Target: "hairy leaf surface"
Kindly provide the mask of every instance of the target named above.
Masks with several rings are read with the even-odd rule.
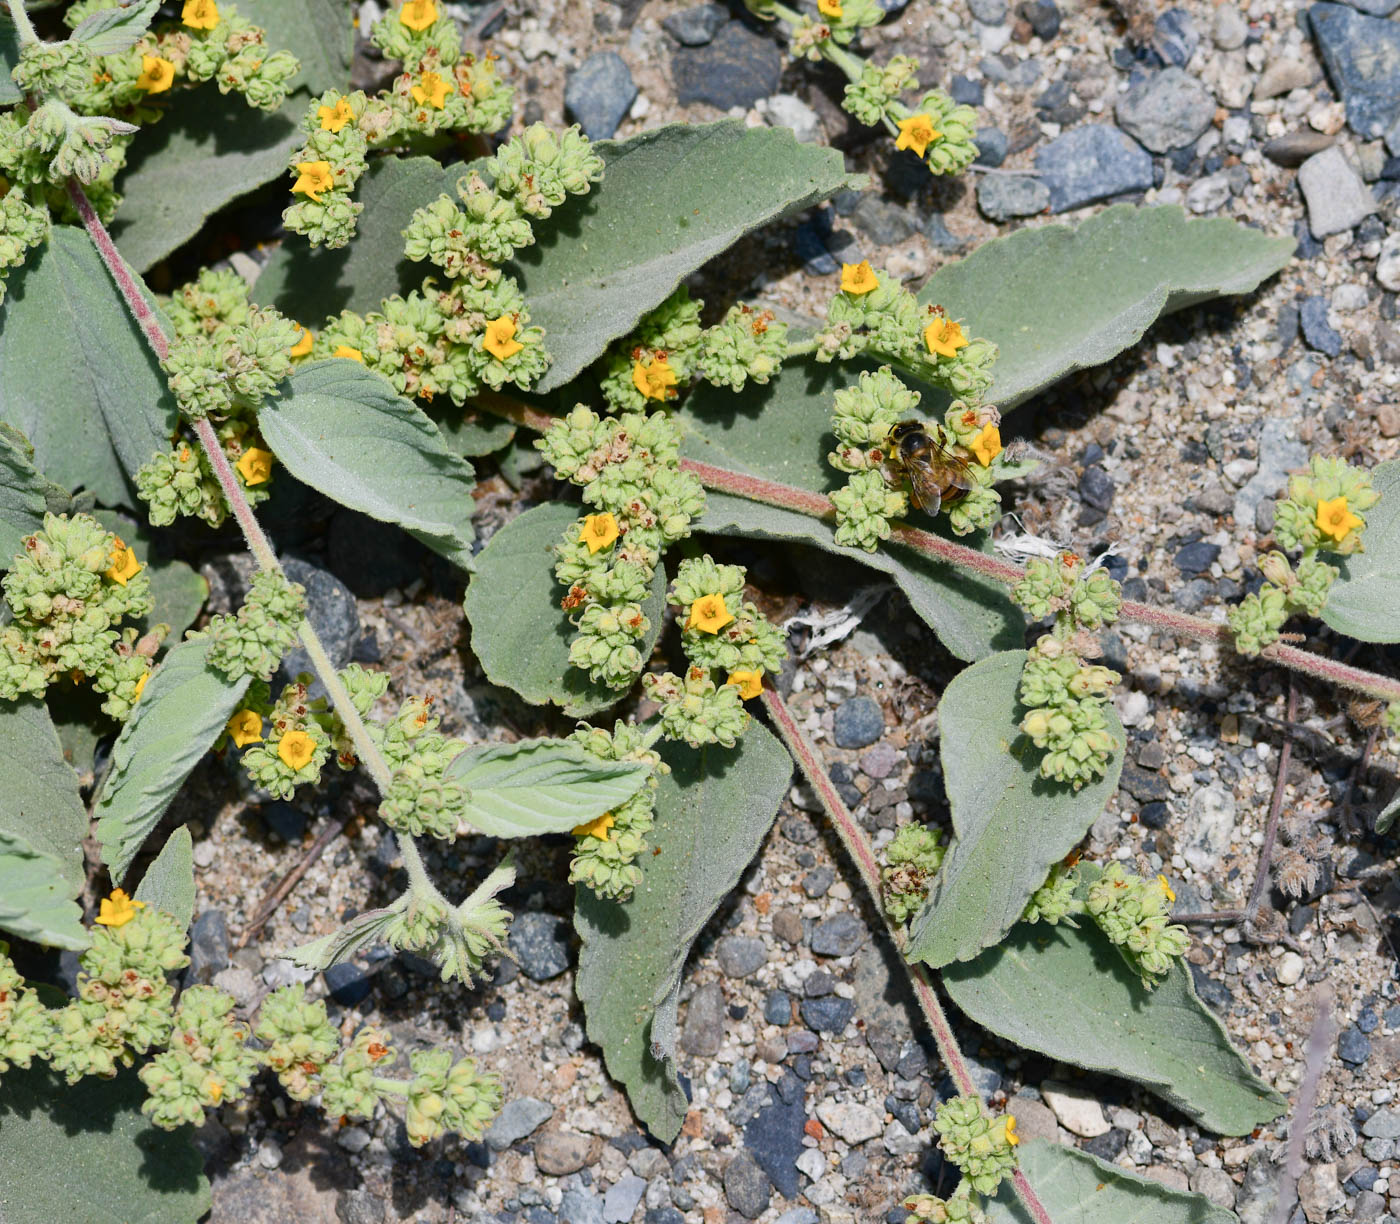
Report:
[[[1020,1166],[1055,1224],[1211,1224],[1238,1224],[1234,1213],[1213,1204],[1202,1195],[1180,1191],[1074,1148],[1035,1139],[1018,1148]],[[996,1198],[986,1203],[988,1224],[1031,1224],[1031,1219],[1009,1183],[1004,1183]]]
[[[210,1209],[211,1197],[200,1153],[195,1149],[190,1126],[169,1132],[154,1127],[139,1110],[147,1093],[134,1070],[121,1070],[112,1081],[90,1076],[70,1086],[43,1064],[6,1071],[0,1099],[0,1221],[9,1224],[191,1224]]]
[[[113,880],[120,883],[142,843],[155,827],[181,785],[221,733],[249,685],[247,676],[235,683],[207,664],[212,641],[201,638],[182,642],[171,649],[153,674],[112,749],[112,764],[93,812],[99,818],[96,833]]]
[[[969,959],[1000,939],[1019,919],[1032,893],[1043,884],[1052,865],[1062,860],[1087,832],[1116,790],[1121,769],[1124,732],[1111,703],[1105,707],[1109,728],[1118,743],[1105,777],[1076,791],[1069,785],[1042,779],[1037,772],[1042,754],[1018,728],[1023,712],[1017,690],[1028,653],[1018,650],[996,654],[961,672],[945,689],[939,705],[940,751],[955,837],[923,908],[912,922],[909,959],[938,967]]]
[[[171,833],[160,853],[147,869],[133,898],[172,915],[182,930],[188,928],[193,917],[196,895],[192,839],[188,826],[182,825]]]
[[[1362,536],[1366,551],[1341,559],[1324,555],[1323,560],[1339,563],[1340,574],[1330,590],[1321,618],[1338,631],[1362,641],[1384,643],[1400,642],[1400,514],[1400,459],[1379,464],[1372,472],[1373,484],[1382,498],[1366,515],[1367,524]]]
[[[349,960],[358,951],[379,941],[387,928],[400,914],[401,910],[392,906],[362,912],[331,933],[293,949],[288,955],[293,962],[306,968],[322,971],[334,964]]]
[[[350,86],[350,68],[353,57],[355,30],[349,0],[236,0],[239,13],[266,30],[268,48],[274,51],[285,50],[292,52],[300,62],[300,73],[293,80],[298,93],[318,95],[332,88],[347,90]],[[304,111],[310,100],[303,95],[297,99]]]
[[[11,77],[11,71],[18,62],[19,56],[18,32],[6,7],[0,10],[0,105],[11,105],[21,100],[23,96],[22,92]]]
[[[35,467],[32,460],[32,449],[24,438],[11,429],[0,427],[0,570],[6,570],[21,551],[23,538],[42,528],[51,484]]]
[[[37,851],[29,841],[0,829],[0,931],[45,945],[74,949],[86,948],[91,940],[81,922],[82,913],[64,876],[64,866],[55,856]]]
[[[763,842],[792,776],[792,762],[782,744],[760,724],[752,723],[735,750],[712,746],[700,751],[667,743],[661,753],[673,772],[660,778],[655,825],[647,839],[656,851],[643,863],[643,883],[626,904],[602,901],[581,885],[577,892],[575,924],[583,943],[576,982],[589,1037],[602,1047],[609,1073],[625,1087],[634,1112],[655,1137],[668,1144],[679,1134],[687,1106],[675,1066],[678,1000],[682,971],[693,942]]]
[[[283,396],[266,402],[258,417],[262,433],[278,458],[296,478],[341,504],[385,522],[397,524],[434,551],[467,570],[472,567],[474,473],[470,464],[449,449],[434,422],[410,401],[396,394],[388,381],[351,360],[340,358],[315,362],[298,369],[287,382]]]
[[[949,965],[942,972],[942,981],[951,998],[968,1017],[1010,1042],[1074,1065],[1135,1080],[1211,1132],[1240,1136],[1280,1115],[1286,1101],[1253,1074],[1221,1024],[1197,997],[1188,967],[1179,962],[1154,990],[1147,990],[1116,949],[1088,919],[1078,927],[1020,924],[1000,946],[989,949],[975,960]]]
[[[600,816],[629,799],[644,784],[652,771],[645,763],[632,761],[603,761],[571,742],[555,739],[535,739],[510,744],[476,745],[465,750],[448,765],[445,775],[470,791],[465,820],[475,829],[492,837],[509,838],[567,832]]]
[[[128,480],[158,451],[166,450],[178,416],[160,369],[85,232],[68,226],[55,226],[48,243],[10,276],[0,316],[0,419],[23,432],[35,448],[34,464],[51,479],[70,489],[87,488],[105,505],[139,506]]]
[[[1074,228],[1061,225],[1028,227],[985,243],[966,258],[939,268],[918,296],[922,303],[944,305],[951,317],[961,319],[968,334],[993,340],[1000,347],[990,399],[1006,411],[1072,371],[1101,364],[1136,343],[1159,316],[1221,296],[1248,293],[1291,261],[1296,243],[1292,237],[1272,237],[1225,218],[1189,220],[1178,206],[1140,207],[1124,204],[1109,207]]]
[[[472,628],[472,646],[490,682],[511,689],[533,705],[558,704],[568,715],[588,716],[615,704],[624,694],[589,680],[585,672],[569,664],[568,655],[574,628],[559,603],[566,592],[555,580],[553,548],[582,511],[569,503],[551,502],[528,509],[494,534],[476,559],[476,570],[467,591],[465,611]],[[648,657],[660,632],[664,610],[665,574],[658,566],[648,598],[641,605],[651,627],[638,645],[644,659]]]
[[[132,47],[147,29],[160,4],[160,0],[137,0],[124,8],[111,8],[97,11],[82,19],[72,32],[70,41],[81,44],[93,55],[104,56],[117,54]]]

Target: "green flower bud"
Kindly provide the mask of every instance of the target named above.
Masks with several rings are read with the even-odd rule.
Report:
[[[475,1060],[465,1057],[454,1064],[450,1051],[443,1049],[415,1051],[409,1060],[415,1075],[409,1086],[406,1120],[409,1140],[416,1147],[449,1132],[455,1132],[467,1140],[478,1139],[500,1108],[502,1093],[498,1078],[478,1072]]]
[[[926,93],[915,106],[915,111],[929,116],[941,136],[926,151],[925,158],[931,172],[937,176],[960,172],[976,160],[979,152],[974,140],[978,122],[976,112],[971,106],[957,104],[945,91],[935,89]]]
[[[464,817],[469,796],[464,788],[426,769],[416,761],[408,761],[396,772],[379,808],[379,815],[390,827],[413,836],[428,834],[444,840],[455,840],[459,823]]]
[[[617,721],[612,732],[584,725],[570,737],[572,741],[603,760],[637,760],[647,762],[654,771],[645,786],[603,817],[575,829],[575,855],[571,863],[570,882],[584,884],[602,899],[625,900],[641,881],[642,873],[637,861],[643,860],[647,846],[644,835],[652,828],[657,776],[666,769],[658,753],[644,747],[643,732],[633,724]]]
[[[1258,592],[1246,595],[1242,601],[1227,612],[1227,619],[1234,638],[1234,649],[1242,656],[1253,657],[1278,638],[1280,630],[1288,617],[1287,596],[1283,589],[1266,583]]]
[[[328,1019],[325,1001],[306,1001],[304,984],[297,983],[274,991],[263,1001],[254,1035],[266,1046],[262,1056],[264,1064],[274,1071],[283,1087],[294,1100],[306,1101],[315,1093],[321,1071],[340,1049],[339,1035]]]
[[[603,175],[604,164],[578,126],[556,133],[543,124],[537,122],[500,147],[485,166],[499,193],[515,198],[523,211],[533,217],[544,219],[570,195],[585,195]]]
[[[1022,916],[1022,921],[1033,923],[1042,921],[1054,926],[1062,922],[1075,927],[1074,916],[1084,911],[1084,904],[1077,899],[1076,893],[1079,883],[1079,877],[1075,871],[1057,863],[1051,869],[1044,883],[1032,895]]]
[[[328,1116],[371,1118],[381,1093],[374,1082],[377,1072],[391,1065],[396,1056],[387,1033],[377,1029],[364,1028],[357,1033],[352,1043],[337,1060],[326,1064],[322,1071],[322,1106]]]
[[[283,573],[260,571],[254,576],[251,590],[236,616],[223,614],[213,617],[206,631],[214,642],[208,660],[232,681],[251,674],[269,681],[284,656],[296,642],[299,629],[305,617],[305,588],[287,580]]]
[[[149,1094],[141,1109],[158,1126],[171,1130],[183,1124],[199,1125],[203,1120],[205,1109],[242,1097],[259,1065],[258,1057],[245,1046],[248,1031],[228,1017],[235,1003],[231,996],[210,986],[196,985],[186,990],[181,997],[167,1051],[157,1055],[139,1071]]]
[[[757,311],[746,305],[740,304],[730,308],[720,323],[702,332],[696,365],[701,376],[715,385],[726,386],[736,392],[741,391],[748,381],[764,386],[780,368],[786,352],[788,328],[786,324],[775,320],[772,311]]]
[[[837,292],[828,309],[827,324],[817,336],[818,347],[815,355],[818,361],[847,360],[869,349],[912,363],[920,360],[920,352],[923,348],[921,312],[915,297],[889,274],[876,270],[877,287],[865,293]]]
[[[908,510],[908,496],[902,491],[891,489],[879,470],[857,472],[850,476],[846,486],[830,494],[837,516],[836,543],[873,553],[881,540],[888,539],[891,533],[891,519],[902,517]]]
[[[0,199],[0,302],[4,297],[4,281],[9,269],[20,266],[24,262],[27,252],[47,241],[50,230],[50,217],[47,208],[41,205],[31,205],[20,190],[14,189]]]
[[[934,1127],[940,1137],[939,1145],[945,1156],[960,1169],[973,1190],[986,1196],[995,1193],[1003,1178],[1011,1174],[1017,1165],[1014,1148],[1020,1142],[1015,1133],[1015,1118],[1009,1113],[994,1118],[977,1096],[959,1096],[942,1103],[935,1112]]]
[[[651,401],[663,401],[673,393],[672,387],[686,384],[693,374],[695,363],[702,355],[702,331],[699,319],[703,301],[690,299],[686,286],[680,285],[665,301],[646,316],[629,336],[613,343],[601,361],[600,387],[613,411],[640,411],[646,409]],[[664,371],[664,376],[647,377],[652,370]]]
[[[822,13],[822,20],[828,29],[831,40],[839,45],[845,46],[852,42],[863,28],[879,24],[887,14],[874,0],[841,0],[839,17]]]
[[[1108,938],[1115,944],[1150,990],[1190,948],[1190,937],[1185,927],[1169,925],[1169,906],[1176,898],[1164,876],[1151,880],[1128,874],[1120,863],[1114,862],[1088,888],[1084,908]]]
[[[876,468],[882,462],[890,431],[898,422],[916,417],[920,394],[909,389],[886,365],[874,372],[862,371],[857,385],[838,390],[834,397],[832,427],[843,449],[828,456],[829,462],[839,470],[851,473]]]
[[[727,684],[718,688],[701,667],[691,667],[684,679],[672,673],[648,673],[643,678],[643,689],[647,696],[661,707],[659,715],[663,733],[668,739],[681,740],[696,748],[712,743],[733,747],[749,721],[738,687]]]
[[[902,825],[884,852],[885,864],[881,871],[885,908],[891,919],[897,923],[907,923],[923,906],[932,878],[941,867],[946,851],[941,834],[937,831],[915,823]]]
[[[249,288],[244,278],[232,269],[203,268],[194,281],[182,286],[162,304],[177,336],[212,336],[228,326],[236,326],[247,322],[250,313]]]
[[[1313,456],[1309,472],[1291,476],[1289,483],[1289,497],[1276,504],[1274,535],[1284,548],[1313,552],[1320,548],[1343,555],[1350,555],[1363,549],[1362,536],[1365,526],[1365,513],[1379,501],[1380,495],[1372,486],[1370,474],[1338,457]]]
[[[905,1218],[905,1224],[986,1224],[986,1213],[970,1198],[970,1186],[966,1183],[961,1183],[953,1195],[946,1200],[927,1194],[917,1194],[904,1199],[902,1205],[912,1213]]]
[[[382,50],[385,58],[402,60],[405,72],[414,73],[426,62],[449,67],[456,63],[461,54],[461,37],[456,23],[450,15],[441,12],[435,21],[422,30],[416,30],[401,21],[396,4],[375,24],[371,32],[371,41]]]
[[[910,56],[894,55],[882,67],[868,62],[862,64],[860,80],[845,85],[842,106],[862,123],[871,126],[881,123],[900,93],[911,84],[918,67],[917,61]]]

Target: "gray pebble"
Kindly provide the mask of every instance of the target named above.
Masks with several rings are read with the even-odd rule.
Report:
[[[585,134],[593,141],[610,138],[627,114],[639,91],[626,64],[618,54],[611,50],[592,54],[567,76],[564,93],[565,109],[581,126]]]
[[[863,945],[867,937],[866,927],[855,914],[845,911],[821,922],[813,929],[810,943],[812,951],[817,955],[833,957],[851,956]]]
[[[1377,210],[1377,204],[1371,192],[1338,147],[1332,146],[1307,159],[1298,170],[1298,182],[1307,204],[1309,228],[1316,239],[1351,229]]]
[[[182,976],[182,986],[187,987],[196,984],[207,985],[213,980],[214,975],[228,967],[230,947],[225,915],[221,909],[209,909],[201,912],[190,929],[189,965]]]
[[[581,1187],[575,1187],[564,1192],[558,1211],[557,1218],[561,1224],[605,1224],[608,1218],[605,1214],[605,1202],[593,1192]],[[630,1217],[619,1217],[625,1219]]]
[[[777,90],[782,68],[782,54],[773,40],[749,30],[738,21],[730,21],[704,46],[679,48],[672,55],[672,72],[677,102],[683,105],[703,102],[724,111],[738,105],[746,108]]]
[[[979,152],[974,164],[993,168],[1000,167],[1004,161],[1008,151],[1008,139],[1005,133],[994,127],[978,127],[974,140]]]
[[[717,951],[717,958],[721,969],[729,978],[744,978],[754,973],[767,962],[767,950],[763,940],[753,937],[729,935],[720,940]]]
[[[1104,124],[1087,124],[1063,134],[1039,149],[1036,156],[1036,168],[1041,171],[1041,180],[1049,188],[1052,211],[1058,213],[1116,195],[1149,189],[1153,183],[1153,169],[1150,155],[1118,128]]]
[[[679,1043],[681,1049],[692,1055],[710,1057],[718,1053],[722,1043],[727,1019],[723,993],[718,984],[712,983],[701,987],[691,996]]]
[[[829,866],[822,866],[806,874],[802,881],[802,887],[805,894],[810,898],[816,899],[826,895],[834,881],[834,872]]]
[[[628,1173],[607,1190],[603,1202],[602,1217],[606,1224],[619,1224],[631,1220],[646,1190],[646,1181],[632,1173]]]
[[[816,1032],[842,1033],[853,1017],[855,1008],[854,1002],[834,995],[815,998],[805,998],[800,1007],[803,1023]]]
[[[1018,13],[1030,24],[1035,35],[1045,41],[1051,40],[1058,34],[1061,24],[1061,16],[1054,0],[1029,0],[1019,6]]]
[[[773,1186],[771,1180],[748,1151],[739,1151],[726,1165],[723,1176],[723,1182],[726,1200],[732,1208],[748,1219],[756,1219],[766,1209],[771,1198]]]
[[[352,1007],[365,999],[371,993],[371,982],[369,977],[361,967],[351,962],[344,962],[330,966],[323,974],[329,996],[344,1007]]]
[[[708,44],[728,18],[728,10],[720,4],[706,3],[681,10],[663,19],[662,26],[678,43],[689,47],[702,46]]]
[[[850,216],[854,224],[876,245],[885,246],[893,245],[908,239],[915,231],[915,225],[908,212],[899,206],[874,195],[865,195]]]
[[[507,1102],[482,1137],[489,1148],[497,1152],[505,1150],[515,1143],[527,1137],[551,1117],[555,1107],[546,1101],[531,1097],[518,1097]]]
[[[1175,7],[1165,11],[1155,20],[1152,46],[1166,63],[1179,67],[1185,67],[1199,46],[1200,36],[1189,13],[1183,8]]]
[[[1354,1025],[1343,1031],[1337,1043],[1338,1056],[1342,1062],[1354,1067],[1364,1064],[1370,1057],[1372,1049],[1369,1039]]]
[[[1332,146],[1335,142],[1336,136],[1305,129],[1301,129],[1267,141],[1261,148],[1263,155],[1276,164],[1288,168],[1297,168],[1313,156]]]
[[[1383,136],[1400,117],[1400,23],[1359,14],[1353,8],[1333,3],[1317,3],[1308,8],[1308,18],[1328,75],[1345,102],[1349,126],[1366,140]]]
[[[1153,152],[1161,153],[1193,143],[1211,124],[1215,111],[1215,102],[1201,83],[1178,67],[1170,67],[1152,76],[1146,77],[1130,88],[1117,102],[1116,115],[1120,127]]]
[[[520,969],[526,976],[535,981],[545,981],[562,974],[569,966],[568,934],[570,929],[567,920],[557,915],[533,911],[526,911],[517,915],[512,922],[507,939],[508,946]]]
[[[841,748],[856,749],[867,747],[880,738],[884,731],[884,714],[878,702],[868,695],[862,694],[844,701],[837,709],[833,721],[833,734],[836,745]]]
[[[1237,7],[1232,4],[1225,4],[1216,9],[1213,23],[1212,36],[1215,45],[1222,50],[1236,50],[1243,46],[1248,36],[1248,25]]]
[[[342,1224],[382,1224],[386,1217],[384,1202],[364,1186],[342,1191],[336,1200],[335,1213]]]
[[[1007,0],[969,0],[969,8],[974,19],[987,25],[999,25],[1006,19],[1008,12]]]
[[[1017,175],[982,175],[977,184],[977,203],[981,212],[991,220],[1002,221],[1038,214],[1046,209],[1050,202],[1050,189],[1037,178]]]
[[[765,996],[764,1015],[765,1022],[769,1024],[786,1026],[792,1022],[791,1003],[790,998],[786,992],[780,989],[773,989]]]
[[[1299,305],[1299,321],[1304,338],[1308,346],[1331,357],[1339,356],[1342,346],[1342,338],[1328,322],[1328,305],[1326,299],[1318,294],[1303,299]]]

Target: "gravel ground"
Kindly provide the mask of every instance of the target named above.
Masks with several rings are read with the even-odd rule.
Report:
[[[840,81],[823,67],[782,62],[775,41],[720,8],[651,0],[573,5],[458,6],[519,87],[525,120],[578,116],[598,136],[725,114],[790,125],[841,148],[875,186],[754,237],[703,282],[718,307],[735,297],[815,313],[835,286],[838,260],[868,257],[917,283],[946,258],[1017,226],[1085,216],[1105,197],[1172,203],[1298,237],[1298,259],[1253,298],[1177,314],[1116,362],[1067,382],[1008,419],[1003,434],[1028,439],[1046,462],[1014,500],[1025,528],[1093,553],[1110,544],[1130,594],[1216,617],[1253,582],[1282,474],[1319,450],[1380,462],[1398,453],[1400,129],[1383,145],[1385,107],[1400,91],[1400,22],[1365,17],[1393,0],[1307,6],[1272,0],[1168,9],[982,0],[910,4],[864,37],[870,55],[918,54],[928,80],[979,106],[987,171],[935,184],[839,111]],[[522,857],[511,961],[478,990],[439,986],[412,958],[364,960],[319,979],[347,1033],[368,1020],[388,1027],[405,1051],[427,1041],[475,1051],[503,1076],[509,1107],[484,1143],[441,1142],[415,1153],[393,1116],[337,1130],[268,1090],[251,1109],[225,1108],[201,1132],[216,1175],[214,1221],[430,1221],[835,1224],[903,1219],[893,1205],[907,1192],[950,1183],[928,1138],[929,1105],[951,1089],[911,1010],[898,965],[810,798],[796,788],[741,888],[701,938],[682,994],[682,1067],[694,1108],[672,1149],[649,1142],[584,1038],[573,994],[566,845],[530,844]],[[1118,708],[1130,732],[1129,767],[1086,852],[1171,877],[1183,912],[1240,905],[1253,878],[1280,746],[1292,734],[1284,863],[1299,895],[1273,892],[1278,940],[1251,945],[1232,926],[1202,927],[1190,956],[1200,992],[1262,1075],[1290,1094],[1317,1000],[1329,998],[1339,1027],[1295,1222],[1390,1221],[1400,1215],[1400,1107],[1393,1099],[1400,1035],[1396,987],[1397,841],[1370,831],[1395,782],[1395,761],[1382,754],[1358,770],[1366,734],[1331,690],[1300,684],[1297,722],[1285,724],[1287,677],[1128,625],[1109,637],[1109,662],[1127,674]],[[358,778],[290,804],[250,804],[222,763],[208,762],[180,815],[194,820],[202,902],[195,971],[250,1003],[298,974],[279,954],[394,893],[401,868]],[[937,761],[937,695],[956,668],[896,592],[887,592],[844,643],[806,658],[791,672],[791,704],[878,846],[910,817],[946,822]],[[300,552],[354,585],[320,601],[339,655],[385,664],[398,694],[432,694],[451,731],[470,737],[559,729],[484,683],[471,658],[451,576],[347,511],[324,521],[298,505],[284,520],[309,524]],[[1247,1224],[1267,1221],[1283,1122],[1242,1139],[1215,1140],[1131,1086],[1028,1056],[966,1027],[961,1035],[993,1102],[1012,1097],[1022,1133],[1059,1139],[1236,1210]],[[830,560],[720,546],[750,565],[775,614],[838,609],[872,576]],[[259,900],[332,818],[352,819],[256,938],[236,946]],[[494,859],[492,845],[466,842],[438,855],[437,871],[473,877]],[[496,476],[485,484],[480,525],[488,532],[512,512],[512,491]],[[236,564],[211,562],[216,609],[237,590]],[[1383,671],[1395,661],[1364,647],[1354,661]],[[1364,89],[1363,67],[1396,77]]]

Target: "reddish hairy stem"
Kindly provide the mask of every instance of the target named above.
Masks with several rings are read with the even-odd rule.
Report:
[[[925,966],[904,960],[905,938],[903,930],[891,921],[884,907],[879,867],[873,846],[831,782],[813,745],[808,741],[780,694],[766,686],[762,695],[764,704],[801,772],[817,794],[828,817],[854,863],[909,973],[914,992],[950,1075],[961,1095],[975,1096],[979,1094]],[[1018,1195],[1035,1224],[1054,1224],[1049,1214],[1018,1167],[1012,1179]]]

